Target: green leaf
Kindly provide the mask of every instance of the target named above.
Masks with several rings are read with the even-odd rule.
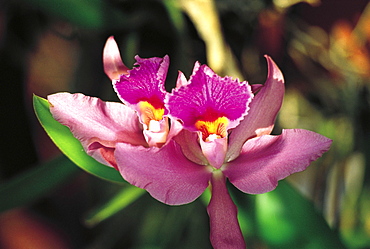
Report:
[[[331,230],[321,214],[316,210],[312,202],[305,198],[296,190],[285,181],[280,181],[278,186],[274,191],[256,196],[256,216],[260,234],[269,245],[273,248],[293,248],[312,249],[316,248],[337,249],[345,248],[341,242],[338,235],[335,231]]]
[[[0,185],[0,212],[3,212],[7,210],[28,204],[43,196],[69,178],[79,170],[70,160],[63,156],[64,157],[59,157],[49,162],[43,164],[38,167],[31,169]]]
[[[147,192],[143,189],[141,189],[131,185],[124,188],[119,192],[109,201],[104,203],[103,205],[96,208],[90,212],[85,220],[85,224],[91,227],[96,225],[102,221],[110,217],[126,207],[132,203],[140,197]]]
[[[77,165],[86,171],[90,173],[103,179],[111,181],[120,183],[125,182],[121,176],[118,171],[111,167],[109,167],[98,162],[87,154],[84,150],[80,142],[75,138],[67,127],[61,124],[55,120],[50,112],[50,106],[48,101],[38,96],[34,95],[33,99],[34,107],[35,112],[41,124],[45,130],[52,140],[65,155],[72,161]]]

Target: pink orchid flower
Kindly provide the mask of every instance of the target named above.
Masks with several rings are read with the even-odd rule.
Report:
[[[168,57],[144,59],[136,57],[138,67],[130,70],[122,63],[117,45],[112,38],[108,38],[104,54],[104,67],[107,74],[112,80],[115,90],[124,104],[107,102],[80,94],[58,93],[48,97],[53,115],[56,120],[70,128],[75,137],[79,139],[87,152],[97,160],[118,169],[125,180],[136,186],[147,190],[155,199],[170,205],[178,205],[192,202],[197,198],[210,186],[212,194],[211,200],[207,209],[210,219],[210,239],[214,248],[245,248],[245,243],[237,218],[237,209],[228,192],[226,185],[226,179],[243,192],[253,194],[265,193],[274,189],[279,181],[293,173],[305,170],[313,160],[318,158],[329,149],[332,140],[313,132],[299,129],[283,130],[281,135],[276,136],[270,135],[284,96],[284,80],[281,72],[271,58],[266,56],[268,64],[268,76],[264,85],[250,85],[246,82],[240,82],[229,77],[220,77],[207,66],[196,63],[192,75],[188,82],[181,72],[178,77],[177,86],[170,94],[166,93],[163,86],[168,66]]]
[[[137,56],[135,58],[138,66],[130,70],[122,63],[117,44],[111,36],[105,45],[103,57],[105,71],[112,81],[113,86],[118,96],[123,103],[103,102],[98,98],[86,96],[82,94],[59,93],[47,96],[51,106],[50,111],[55,119],[62,124],[69,127],[74,136],[79,139],[88,154],[103,164],[117,168],[115,153],[116,144],[125,143],[137,146],[148,147],[152,146],[161,147],[183,128],[177,121],[173,121],[169,129],[169,123],[168,112],[164,105],[164,101],[167,93],[164,88],[169,62],[168,56],[161,58],[154,57],[147,59],[143,59]]]

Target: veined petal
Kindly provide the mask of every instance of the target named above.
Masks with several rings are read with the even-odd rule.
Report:
[[[245,82],[240,82],[229,77],[221,77],[216,74],[207,66],[196,63],[194,69],[193,74],[190,79],[188,84],[184,84],[182,75],[179,76],[178,88],[174,89],[167,100],[166,106],[172,116],[182,120],[184,127],[192,131],[199,131],[197,124],[199,121],[203,124],[210,124],[220,118],[227,118],[227,129],[233,128],[238,125],[240,121],[247,112],[249,103],[253,97],[250,86]]]
[[[87,153],[100,162],[114,167],[114,161],[113,152],[117,143],[127,143],[137,145],[147,146],[142,133],[142,126],[139,122],[136,113],[126,106],[120,103],[108,102],[103,102],[98,98],[86,96],[82,94],[59,93],[47,96],[51,105],[50,110],[54,118],[63,125],[69,127],[74,136],[80,141]]]
[[[156,199],[167,204],[174,205],[186,204],[193,201],[202,194],[207,187],[213,170],[209,167],[196,164],[188,160],[183,154],[179,145],[171,139],[167,145],[160,148],[154,147],[148,148],[133,146],[126,144],[118,144],[116,148],[115,155],[119,170],[124,179],[133,185],[145,189]]]
[[[253,138],[247,141],[243,147],[240,156],[233,161],[229,162],[223,170],[225,176],[229,178],[230,182],[239,189],[244,192],[252,194],[261,194],[272,190],[277,186],[278,181],[294,173],[302,171],[308,167],[310,163],[318,158],[325,152],[329,150],[332,140],[314,132],[298,129],[291,129],[287,130],[283,130],[282,134],[278,136],[266,135]]]
[[[259,90],[250,104],[250,109],[248,113],[240,123],[229,135],[229,148],[227,153],[226,160],[230,161],[234,159],[238,156],[243,145],[247,139],[257,136],[266,135],[270,134],[273,128],[276,117],[281,107],[285,91],[284,80],[283,76],[280,70],[274,62],[269,56],[265,56],[268,64],[268,74],[267,79],[263,87],[257,85],[254,89]]]
[[[215,171],[211,179],[212,196],[209,204],[207,208],[210,220],[210,238],[213,248],[218,249],[245,249],[246,247],[242,233],[238,222],[237,215],[237,207],[233,202],[228,192],[226,184],[226,180],[224,176],[221,171]]]
[[[115,41],[113,36],[112,36],[107,39],[103,52],[103,60],[104,70],[105,72],[111,80],[117,80],[119,79],[121,74],[127,74],[128,68],[123,64],[117,44]]]

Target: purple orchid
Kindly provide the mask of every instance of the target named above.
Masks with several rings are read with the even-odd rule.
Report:
[[[253,194],[265,193],[274,189],[277,185],[278,181],[296,172],[302,171],[329,149],[332,140],[313,132],[299,129],[283,130],[281,135],[276,136],[270,135],[284,96],[284,80],[281,72],[271,58],[266,56],[268,64],[268,76],[264,85],[252,85],[227,77],[220,77],[207,66],[196,63],[189,82],[181,72],[177,81],[177,87],[170,93],[165,93],[164,84],[168,66],[168,57],[144,59],[136,57],[138,67],[130,70],[122,63],[117,45],[112,38],[108,38],[104,54],[104,65],[106,73],[112,80],[114,88],[124,104],[107,102],[80,94],[58,93],[48,97],[51,107],[51,111],[56,120],[70,128],[75,137],[79,139],[87,152],[97,160],[118,169],[125,180],[136,186],[147,190],[155,199],[170,205],[185,204],[196,200],[209,185],[213,194],[207,210],[210,218],[210,237],[213,248],[246,248],[237,218],[237,209],[228,192],[226,185],[226,179],[243,192]]]
[[[166,106],[171,117],[182,122],[184,129],[165,146],[161,148],[147,148],[124,144],[118,144],[116,150],[117,164],[122,176],[133,185],[146,189],[157,200],[172,205],[185,204],[193,201],[210,185],[212,192],[212,197],[208,207],[211,227],[211,241],[214,248],[246,248],[237,218],[237,209],[229,195],[226,186],[226,177],[236,187],[245,193],[260,194],[273,190],[277,186],[277,182],[293,173],[301,171],[328,150],[332,141],[325,137],[307,130],[284,130],[280,136],[269,135],[273,128],[275,119],[281,106],[284,93],[284,83],[282,74],[271,58],[266,56],[269,70],[267,80],[263,86],[254,85],[255,97],[250,86],[245,82],[241,83],[228,77],[217,76],[208,66],[196,64],[190,80],[186,81],[180,72],[177,87],[166,99]]]
[[[118,47],[114,39],[110,37],[105,45],[103,57],[105,71],[112,81],[113,86],[123,103],[104,102],[97,98],[86,96],[82,94],[59,93],[47,96],[51,106],[50,110],[53,116],[58,122],[69,127],[74,136],[79,139],[88,154],[103,164],[117,168],[115,153],[116,144],[125,143],[137,146],[147,147],[154,146],[161,147],[183,128],[177,121],[173,121],[170,128],[164,101],[167,94],[164,88],[164,84],[169,64],[169,57],[143,59],[137,56],[135,58],[138,66],[130,70],[124,65],[121,59]]]

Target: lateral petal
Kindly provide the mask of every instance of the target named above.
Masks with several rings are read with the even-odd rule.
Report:
[[[268,64],[268,75],[265,84],[260,88],[258,84],[254,89],[258,91],[249,106],[250,106],[248,113],[236,128],[229,133],[229,148],[226,158],[229,162],[238,156],[243,145],[247,139],[257,136],[266,135],[270,134],[273,128],[276,117],[281,107],[285,91],[284,80],[283,76],[280,70],[271,58],[266,55],[265,57]]]
[[[235,187],[246,193],[253,194],[259,194],[271,191],[277,186],[278,181],[294,173],[302,171],[308,167],[310,163],[318,158],[325,152],[329,150],[332,140],[314,132],[300,129],[291,129],[287,130],[283,130],[282,134],[278,136],[266,135],[251,139],[246,142],[239,157],[227,164],[223,171],[225,175]]]
[[[121,143],[117,145],[115,155],[119,170],[124,179],[133,185],[145,189],[156,199],[164,203],[171,205],[176,205],[185,204],[193,201],[201,195],[207,187],[213,170],[209,167],[196,164],[188,160],[183,154],[179,145],[172,140],[168,142],[169,143],[161,148],[154,147],[148,148]]]
[[[48,100],[51,105],[50,110],[54,118],[63,125],[69,127],[74,136],[79,140],[88,154],[94,157],[98,161],[111,166],[115,166],[114,163],[113,151],[117,143],[129,143],[135,145],[148,146],[143,136],[142,127],[135,112],[128,107],[120,103],[110,102],[104,102],[98,98],[86,96],[79,93],[75,94],[65,93],[58,93],[48,96]]]

